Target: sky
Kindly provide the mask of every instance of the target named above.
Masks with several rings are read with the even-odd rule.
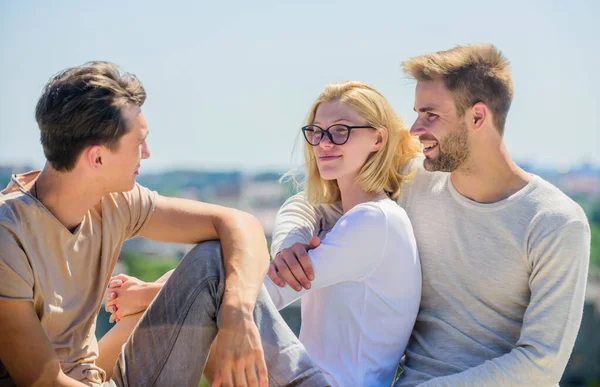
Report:
[[[472,43],[492,43],[502,50],[511,62],[515,94],[505,131],[505,141],[512,157],[519,162],[548,167],[564,168],[585,162],[600,166],[600,22],[600,2],[591,0],[555,1],[364,1],[160,1],[20,1],[0,0],[0,164],[27,164],[40,169],[45,162],[34,117],[35,104],[46,81],[59,70],[93,60],[109,60],[140,77],[149,96],[143,108],[150,130],[151,158],[143,162],[142,171],[161,171],[175,168],[211,170],[238,169],[249,172],[287,169],[300,162],[300,129],[311,104],[329,82],[359,80],[370,84],[386,96],[408,126],[413,122],[414,83],[402,74],[400,63],[410,57]]]

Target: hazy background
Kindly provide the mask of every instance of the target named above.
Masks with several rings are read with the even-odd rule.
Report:
[[[413,122],[413,84],[402,76],[399,62],[413,56],[468,43],[489,42],[498,46],[512,62],[516,93],[506,128],[506,142],[513,157],[519,161],[562,168],[586,161],[600,166],[599,101],[600,78],[599,1],[508,1],[498,2],[464,1],[224,1],[220,2],[190,1],[102,1],[0,1],[0,163],[24,163],[41,166],[43,157],[33,116],[34,107],[43,85],[56,71],[92,60],[109,60],[140,76],[149,95],[144,109],[151,131],[152,158],[144,162],[141,173],[175,167],[211,169],[285,170],[291,165],[290,155],[309,106],[328,82],[353,79],[367,82],[381,91],[409,124]]]
[[[414,121],[413,104],[414,83],[402,76],[400,62],[410,57],[463,44],[486,42],[496,44],[512,62],[515,96],[504,133],[510,154],[523,168],[553,183],[583,207],[590,221],[592,240],[590,268],[582,325],[561,386],[600,386],[600,108],[600,26],[600,1],[505,1],[501,2],[437,1],[232,1],[210,2],[174,1],[0,1],[0,188],[7,185],[12,173],[42,167],[44,161],[33,111],[43,86],[55,72],[92,60],[109,60],[140,76],[149,95],[143,109],[150,127],[151,158],[143,162],[138,182],[164,195],[179,196],[239,208],[256,215],[269,238],[278,208],[297,188],[277,182],[282,173],[301,160],[300,150],[292,161],[292,150],[300,145],[299,129],[311,104],[329,81],[362,80],[381,90],[409,125]],[[155,280],[178,263],[191,246],[158,243],[138,238],[125,243],[116,269],[147,281]],[[298,303],[281,311],[289,326],[297,333],[301,324]],[[107,313],[100,311],[96,333],[99,338],[110,328]]]

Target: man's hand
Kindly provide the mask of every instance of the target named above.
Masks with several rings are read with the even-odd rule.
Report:
[[[264,387],[268,386],[267,370],[259,332],[255,323],[251,312],[244,312],[238,309],[227,306],[225,298],[221,311],[221,324],[217,335],[213,344],[214,354],[216,358],[216,371],[212,386],[259,386]]]
[[[277,254],[271,262],[269,267],[268,274],[269,278],[277,285],[284,288],[287,282],[295,291],[300,291],[303,287],[309,290],[311,286],[310,282],[315,279],[312,264],[307,253],[307,251],[315,248],[319,246],[321,242],[319,237],[314,236],[311,240],[309,244],[296,243],[290,247],[282,250]]]
[[[141,312],[145,310],[154,298],[162,286],[162,284],[152,283],[147,283],[136,278],[123,274],[119,274],[111,279],[106,295],[106,301],[105,308],[107,312],[111,313],[109,320],[111,322],[119,322],[123,317]]]

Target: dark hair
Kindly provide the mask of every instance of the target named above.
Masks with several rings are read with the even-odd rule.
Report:
[[[142,106],[146,98],[146,93],[140,80],[134,75],[123,71],[117,65],[107,62],[90,62],[83,65],[63,70],[52,78],[46,85],[37,103],[35,117],[41,132],[40,139],[47,160],[57,171],[69,171],[74,168],[77,159],[85,147],[92,145],[103,145],[112,150],[117,150],[119,140],[127,131],[122,114],[123,109],[130,105]]]

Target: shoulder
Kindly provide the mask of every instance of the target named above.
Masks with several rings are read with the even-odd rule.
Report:
[[[137,183],[136,182],[131,191],[109,193],[104,198],[105,203],[117,210],[123,210],[123,205],[129,208],[154,203],[157,193]]]
[[[361,223],[366,222],[373,223],[378,223],[386,219],[386,212],[382,206],[381,201],[371,202],[362,203],[357,205],[351,209],[346,213],[339,219],[349,222],[356,222]]]
[[[24,224],[33,221],[39,211],[36,200],[19,191],[7,193],[0,193],[0,229],[11,230],[16,233],[21,229]]]
[[[442,183],[447,179],[448,173],[442,172],[430,172],[425,170],[423,162],[425,158],[422,154],[410,160],[402,169],[401,173],[406,176],[406,179],[401,186],[400,195],[398,199],[398,203],[405,204],[409,197],[416,196],[423,192],[432,192],[436,184]]]
[[[352,237],[356,237],[360,236],[361,240],[367,240],[367,238],[378,238],[385,235],[388,224],[393,217],[404,216],[405,212],[398,204],[390,200],[384,200],[380,201],[362,203],[354,207],[343,215],[338,221],[332,231],[345,232]]]
[[[588,221],[584,211],[580,205],[553,185],[540,177],[534,176],[535,187],[527,197],[527,205],[534,210],[534,215],[532,220],[532,224],[539,228],[546,229],[550,232],[553,230],[557,230],[569,224],[581,224],[588,225]]]

